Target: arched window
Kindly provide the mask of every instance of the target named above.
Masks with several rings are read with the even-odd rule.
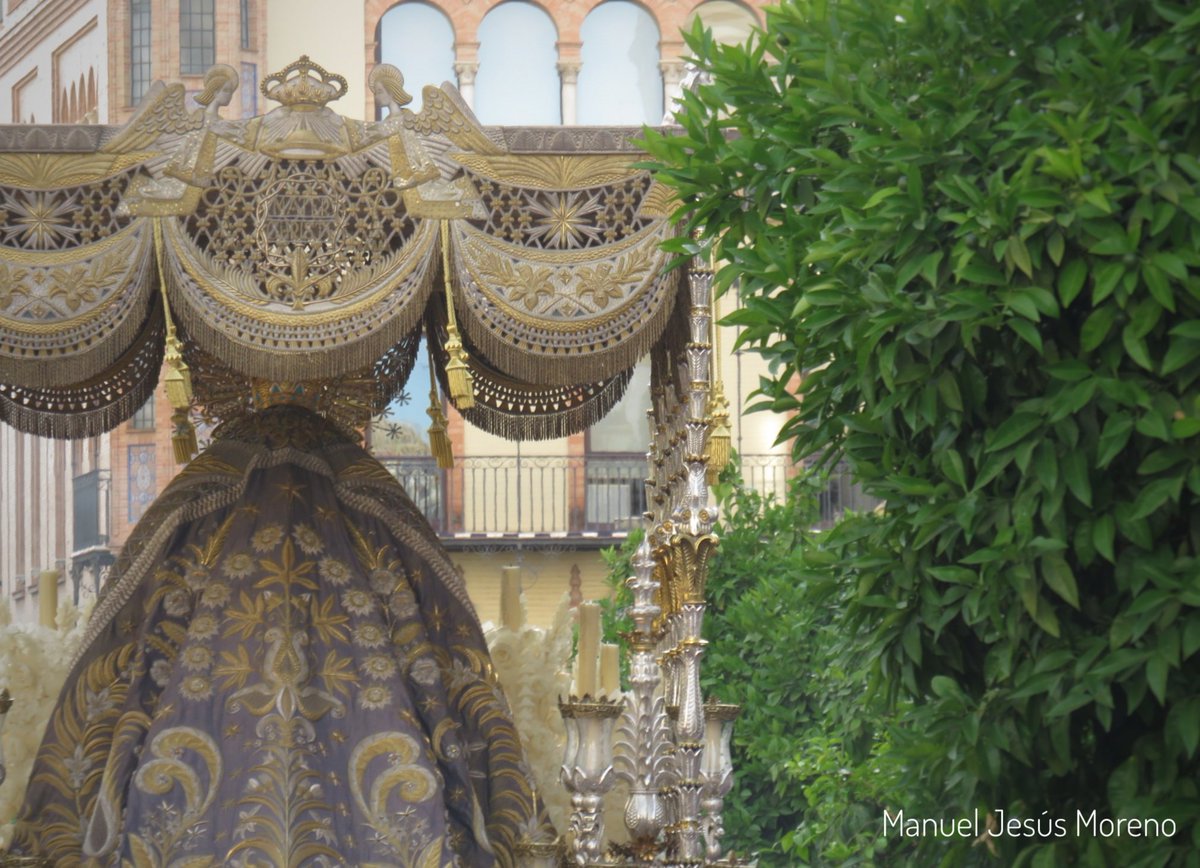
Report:
[[[613,0],[602,4],[589,13],[582,26],[582,66],[578,81],[578,122],[582,124],[658,124],[663,116],[663,95],[661,73],[658,65],[660,33],[654,17],[641,6],[627,0]]]
[[[71,85],[67,114],[65,119],[67,123],[75,123],[78,118],[78,98],[76,85],[73,81]]]
[[[413,102],[407,107],[419,112],[422,104],[421,90],[427,85],[438,86],[446,81],[455,82],[454,63],[454,32],[449,19],[436,7],[418,0],[394,6],[383,15],[379,27],[380,62],[392,64],[401,70],[405,79],[405,88],[413,97]]]
[[[551,18],[541,8],[522,0],[512,0],[501,4],[488,13],[479,27],[479,67],[475,91],[475,111],[483,124],[548,125],[561,123],[561,93],[557,69],[556,28]]]
[[[689,28],[697,17],[703,22],[704,26],[711,30],[716,41],[725,44],[737,44],[744,43],[754,28],[758,26],[759,22],[754,13],[746,7],[731,0],[709,0],[696,8],[688,18],[687,24]]]

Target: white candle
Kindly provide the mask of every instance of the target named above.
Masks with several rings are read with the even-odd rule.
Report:
[[[577,685],[578,695],[596,697],[598,692],[597,673],[600,639],[600,606],[594,603],[582,603],[579,608],[578,674]]]
[[[56,624],[58,596],[57,589],[59,574],[54,570],[45,570],[39,574],[39,622],[41,626],[54,629]]]
[[[520,598],[521,592],[520,567],[514,566],[503,566],[501,574],[500,626],[516,631],[520,630],[524,623],[524,612],[522,608]]]
[[[602,643],[600,653],[600,681],[602,694],[608,697],[613,697],[618,695],[620,691],[619,668],[619,650],[617,644],[607,643]]]

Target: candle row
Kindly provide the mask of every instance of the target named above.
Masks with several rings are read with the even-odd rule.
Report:
[[[601,607],[595,603],[584,603],[579,606],[579,633],[572,694],[579,697],[588,696],[597,697],[601,696],[614,697],[620,694],[619,669],[619,652],[618,645],[600,642],[600,625]]]

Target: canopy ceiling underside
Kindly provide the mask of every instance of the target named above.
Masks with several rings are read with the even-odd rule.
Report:
[[[663,336],[681,286],[659,245],[671,232],[668,194],[645,171],[629,167],[638,155],[626,139],[636,130],[483,129],[449,86],[427,89],[421,114],[399,110],[380,122],[348,121],[322,105],[301,105],[298,97],[263,117],[234,122],[183,107],[182,86],[157,86],[125,127],[0,127],[0,419],[24,431],[59,437],[92,436],[127,419],[150,394],[159,375],[168,321],[176,325],[201,411],[225,419],[249,409],[264,383],[303,385],[354,424],[383,409],[404,386],[424,329],[444,385],[447,335],[459,327],[474,380],[475,406],[465,413],[470,421],[501,436],[524,439],[565,435],[593,423],[621,398],[633,367]]]

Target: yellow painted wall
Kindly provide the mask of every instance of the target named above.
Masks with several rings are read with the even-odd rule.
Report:
[[[605,580],[607,573],[599,553],[593,549],[573,552],[550,554],[527,550],[521,557],[522,585],[525,594],[528,624],[548,628],[563,596],[570,592],[571,567],[577,565],[580,571],[582,600],[608,599],[610,592]],[[498,622],[499,611],[501,567],[518,562],[513,554],[492,554],[475,551],[451,551],[451,559],[464,573],[469,594],[482,621]]]

